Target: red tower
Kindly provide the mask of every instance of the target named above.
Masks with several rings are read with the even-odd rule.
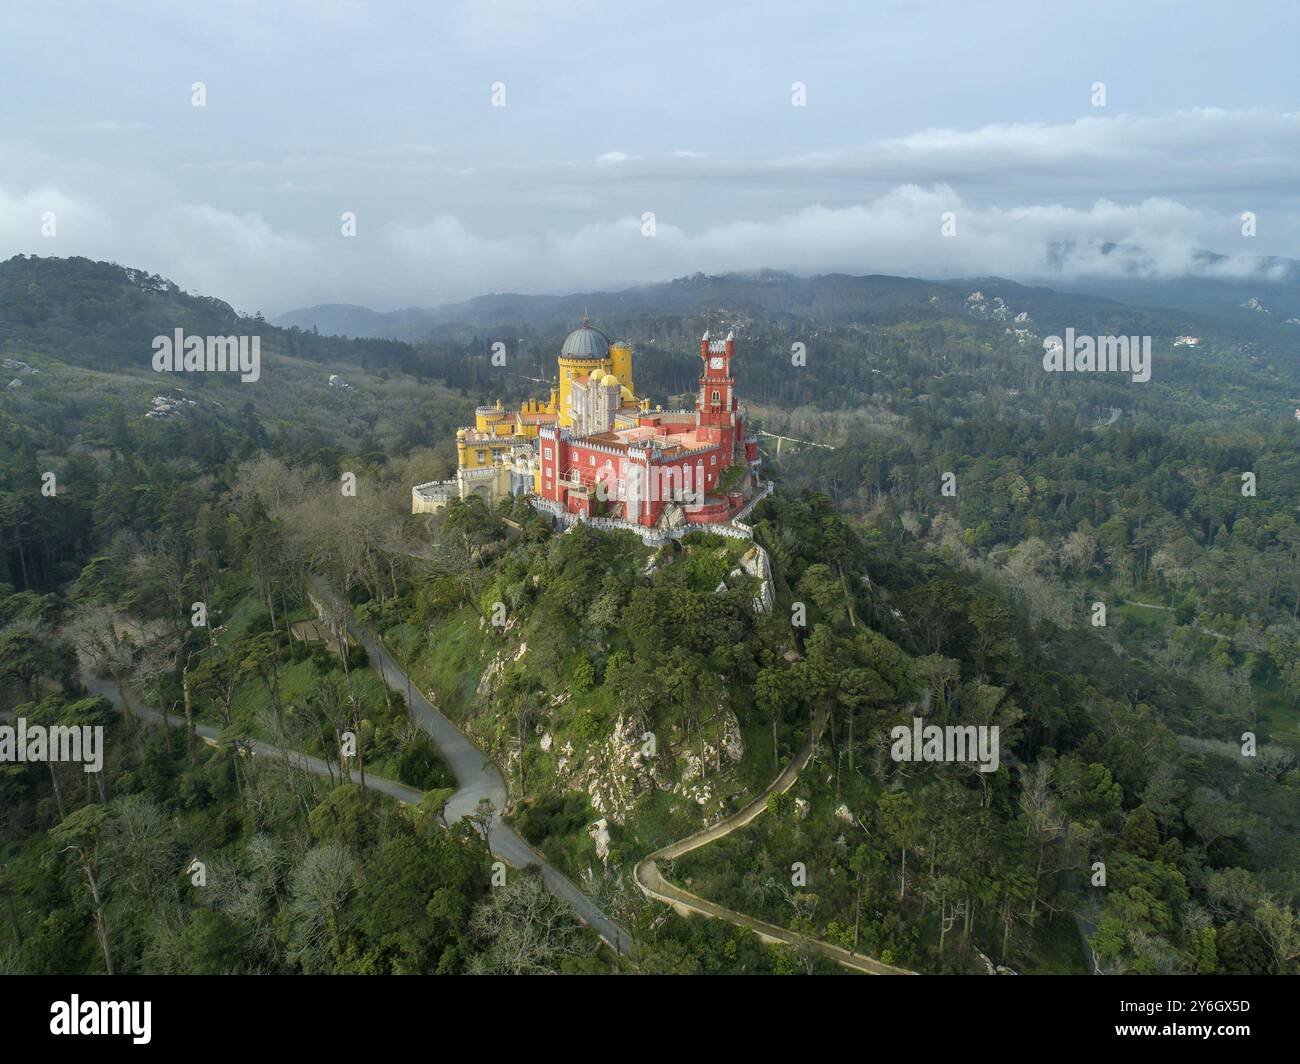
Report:
[[[731,374],[731,360],[734,353],[734,335],[729,333],[725,340],[711,340],[707,331],[701,340],[702,375],[699,379],[700,388],[696,403],[698,427],[702,430],[718,430],[720,440],[722,432],[733,433],[736,427],[736,411],[735,382]]]

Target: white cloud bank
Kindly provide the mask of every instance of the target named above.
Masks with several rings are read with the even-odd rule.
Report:
[[[1290,113],[1201,109],[1152,118],[1092,117],[1065,124],[994,125],[970,131],[929,130],[860,147],[794,156],[740,157],[682,149],[658,157],[614,150],[585,163],[461,165],[419,145],[403,147],[400,173],[390,152],[343,159],[292,158],[255,164],[261,181],[303,192],[301,210],[253,211],[214,205],[223,186],[197,186],[192,168],[175,181],[80,163],[59,168],[29,146],[0,146],[0,158],[17,162],[0,186],[0,258],[16,253],[107,258],[169,276],[187,288],[271,313],[317,302],[356,302],[386,309],[498,291],[562,291],[612,287],[693,273],[773,267],[798,272],[849,271],[948,277],[996,274],[1023,281],[1122,276],[1173,277],[1214,272],[1236,277],[1262,275],[1259,255],[1300,252],[1300,207],[1293,202],[1295,176],[1300,170],[1300,121]],[[313,190],[330,187],[332,167],[343,168],[387,209],[360,210],[357,237],[341,237],[336,205],[309,199]],[[58,217],[57,237],[41,237],[41,216],[50,210]],[[1259,238],[1242,236],[1243,211],[1256,212]],[[642,210],[656,212],[655,236],[643,236]],[[1226,255],[1212,264],[1197,255],[1204,248]],[[942,235],[950,211],[956,233]],[[230,168],[211,167],[225,182]]]

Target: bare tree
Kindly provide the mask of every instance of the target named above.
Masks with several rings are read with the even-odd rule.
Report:
[[[100,889],[98,875],[100,833],[109,814],[103,806],[89,804],[75,811],[49,832],[49,837],[61,853],[73,855],[85,876],[90,890],[96,935],[100,945],[108,976],[114,974],[104,902]]]
[[[1052,765],[1040,760],[1032,769],[1026,768],[1019,802],[1032,838],[1037,843],[1037,863],[1034,878],[1030,915],[1034,916],[1039,900],[1041,879],[1048,847],[1064,833],[1067,825],[1067,818],[1060,810],[1052,794]]]
[[[88,605],[79,609],[64,629],[64,635],[72,641],[84,666],[95,672],[108,675],[114,682],[124,709],[129,712],[130,707],[122,680],[131,670],[141,634],[139,626],[111,607],[99,605]]]
[[[328,971],[330,956],[340,951],[343,930],[341,924],[347,901],[355,887],[356,873],[353,858],[346,848],[337,844],[328,844],[309,850],[291,876],[289,910],[292,916],[289,955],[309,973]]]
[[[519,873],[510,877],[505,885],[495,888],[489,897],[475,908],[470,920],[470,933],[484,948],[470,961],[470,971],[476,974],[548,974],[557,972],[566,957],[594,955],[596,947],[583,933],[583,926],[571,908],[550,894],[539,874]]]

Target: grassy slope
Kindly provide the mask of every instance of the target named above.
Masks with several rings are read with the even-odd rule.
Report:
[[[383,631],[384,642],[404,663],[410,675],[448,717],[485,745],[496,749],[496,761],[506,769],[501,746],[514,739],[508,723],[493,719],[490,706],[478,693],[481,675],[499,652],[511,658],[520,644],[557,621],[543,599],[520,618],[518,628],[504,640],[484,629],[474,609],[461,605],[423,627],[405,621]],[[541,703],[568,696],[552,715],[546,730],[553,736],[550,751],[541,750],[538,734],[529,733],[525,791],[518,795],[518,773],[505,771],[513,797],[532,804],[569,793],[562,814],[551,819],[545,832],[530,839],[563,869],[576,876],[598,862],[588,826],[601,816],[582,792],[570,790],[559,774],[562,749],[571,742],[570,766],[581,764],[589,757],[599,758],[620,711],[611,691],[599,685],[580,691],[564,681],[545,690]],[[611,823],[611,866],[629,868],[641,855],[702,827],[701,808],[682,797],[655,790],[642,794],[624,825]],[[710,778],[711,791],[732,811],[768,782],[773,766],[770,728],[746,710],[753,693],[736,686],[731,699],[741,723],[746,755],[738,764],[723,763],[721,776]],[[701,555],[693,565],[693,579],[713,582],[731,568],[748,544],[727,540],[721,548],[696,549]],[[580,645],[560,642],[559,674],[568,677],[585,654]],[[653,552],[638,545],[625,563],[639,573]],[[661,758],[660,766],[673,778],[677,768]],[[528,670],[531,661],[526,653],[517,667]]]

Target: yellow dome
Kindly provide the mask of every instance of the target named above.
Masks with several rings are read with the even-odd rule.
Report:
[[[611,373],[606,373],[600,382],[603,387],[618,387],[619,383],[618,378]]]

